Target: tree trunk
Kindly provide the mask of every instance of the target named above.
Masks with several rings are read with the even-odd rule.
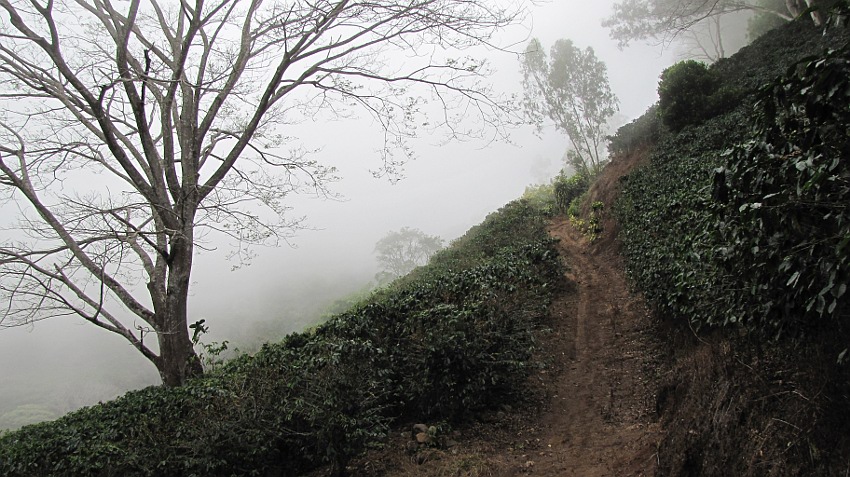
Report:
[[[160,352],[157,367],[164,385],[172,387],[183,385],[190,378],[203,374],[203,369],[190,338],[188,326],[188,297],[193,255],[193,232],[191,221],[187,221],[182,234],[177,234],[172,240],[169,260],[165,306],[165,313],[160,322],[158,333]]]
[[[203,375],[203,369],[193,346],[185,321],[179,317],[170,316],[168,320],[169,324],[167,331],[158,333],[160,351],[157,365],[163,384],[169,387],[182,386],[190,378]]]

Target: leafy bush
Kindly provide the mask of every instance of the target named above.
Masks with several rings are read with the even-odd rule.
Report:
[[[715,198],[722,203],[717,218],[718,242],[725,244],[717,252],[726,273],[739,275],[743,265],[747,271],[739,278],[744,286],[730,291],[726,313],[730,320],[755,320],[772,327],[797,326],[800,320],[834,317],[847,313],[847,288],[850,283],[850,184],[850,107],[847,100],[850,93],[850,46],[821,57],[801,62],[789,76],[764,89],[755,114],[755,125],[750,140],[736,146],[730,153],[727,166],[718,169],[714,186]]]
[[[658,114],[663,124],[673,132],[679,131],[686,126],[698,124],[707,119],[726,112],[734,108],[742,95],[734,86],[722,84],[720,77],[711,69],[703,63],[693,60],[687,60],[678,63],[664,70],[658,88],[659,99]]]
[[[581,214],[581,205],[585,198],[587,194],[582,194],[571,201],[567,210],[568,217],[579,217]]]
[[[704,120],[708,112],[708,98],[718,89],[717,81],[706,64],[693,60],[687,60],[675,64],[662,71],[661,80],[658,86],[659,104],[658,112],[663,124],[673,131],[678,131],[688,125],[696,124]]]
[[[620,127],[615,134],[609,137],[609,143],[608,148],[610,157],[628,154],[643,146],[655,143],[659,139],[661,132],[661,125],[658,112],[658,105],[653,105],[649,110],[640,117],[629,123]]]
[[[555,203],[557,208],[560,213],[568,213],[570,207],[573,202],[588,190],[590,183],[590,178],[583,174],[577,173],[571,176],[567,177],[563,170],[554,180],[554,189]]]
[[[340,474],[350,458],[383,441],[389,425],[398,417],[444,419],[460,418],[478,409],[496,405],[519,395],[531,366],[534,337],[562,275],[557,253],[546,233],[544,214],[524,201],[516,201],[490,216],[412,277],[397,282],[311,332],[292,334],[278,344],[266,345],[254,355],[235,358],[208,375],[179,388],[152,387],[129,393],[113,401],[80,410],[55,421],[26,427],[0,437],[0,474],[8,477],[40,475],[160,476],[298,475],[327,462]]]
[[[800,21],[768,33],[737,55],[712,67],[735,91],[749,91],[755,84],[775,83],[773,101],[762,100],[759,114],[774,118],[753,131],[755,94],[735,100],[736,108],[675,133],[663,132],[653,148],[649,163],[625,177],[615,209],[620,222],[627,271],[655,308],[665,315],[690,320],[693,325],[731,325],[743,321],[775,333],[776,327],[761,325],[788,323],[811,305],[809,313],[818,314],[819,305],[828,313],[846,271],[840,246],[846,232],[836,224],[847,222],[835,205],[820,205],[822,201],[842,200],[839,190],[845,182],[843,159],[832,168],[835,157],[849,157],[846,149],[837,155],[822,144],[846,148],[847,122],[827,120],[848,102],[833,96],[832,106],[797,91],[815,94],[836,80],[836,73],[818,69],[819,60],[812,62],[808,83],[790,78],[774,83],[776,76],[801,60],[848,40],[847,30],[829,30],[826,35]],[[835,95],[847,94],[843,83],[836,83]],[[791,267],[784,271],[777,268],[789,257]],[[839,300],[832,311],[847,308]],[[726,196],[720,208],[716,199]],[[785,308],[793,300],[795,304],[786,312]],[[817,298],[824,289],[823,302]]]
[[[431,258],[428,267],[424,267],[397,282],[401,285],[417,280],[433,278],[443,273],[467,269],[493,258],[504,249],[515,247],[519,244],[536,242],[543,237],[549,237],[546,233],[547,217],[527,200],[518,200],[507,204],[497,212],[489,214],[482,223],[473,227],[462,236],[452,242],[450,247],[440,251]]]
[[[546,215],[550,215],[555,211],[554,180],[552,182],[545,184],[531,185],[527,186],[522,196],[522,199],[528,202],[530,206],[542,210]]]

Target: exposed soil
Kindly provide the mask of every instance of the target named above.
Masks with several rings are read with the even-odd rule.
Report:
[[[695,334],[679,321],[669,323],[663,335],[669,343],[670,356],[661,383],[658,406],[665,435],[659,446],[658,476],[742,477],[771,476],[850,476],[850,367],[836,364],[836,358],[847,342],[847,335],[835,330],[811,330],[809,335],[775,340],[747,333],[743,329],[733,334],[723,329]]]
[[[596,247],[564,218],[553,220],[549,233],[560,240],[559,246],[570,286],[561,293],[551,308],[551,331],[543,339],[544,360],[550,365],[531,379],[532,396],[526,409],[514,409],[509,406],[478,418],[477,422],[456,430],[442,449],[411,449],[411,432],[406,428],[396,430],[384,451],[373,453],[356,463],[351,470],[356,475],[409,476],[514,476],[519,475],[595,477],[600,476],[653,476],[658,464],[657,447],[662,435],[656,413],[657,367],[660,353],[650,315],[642,299],[628,289],[614,246]]]
[[[405,428],[394,433],[387,448],[355,463],[351,472],[356,475],[407,476],[494,476],[505,477],[521,475],[594,477],[601,476],[654,476],[658,463],[657,448],[662,436],[656,413],[657,368],[660,352],[650,316],[642,299],[628,290],[619,259],[612,247],[595,247],[563,217],[553,221],[549,232],[560,240],[559,247],[571,285],[561,293],[551,308],[551,332],[543,338],[544,360],[551,364],[532,379],[533,398],[526,409],[514,409],[510,407],[480,417],[476,423],[463,427],[447,440],[452,444],[446,449],[411,449],[411,432]]]
[[[383,477],[432,476],[448,477],[579,476],[845,476],[850,475],[850,366],[835,366],[835,357],[848,342],[845,336],[810,336],[803,346],[793,340],[770,344],[755,336],[719,331],[697,335],[681,320],[652,318],[641,297],[629,290],[618,251],[617,226],[609,210],[617,196],[620,178],[647,159],[647,150],[639,150],[612,161],[592,187],[585,205],[600,200],[606,207],[601,217],[603,232],[592,244],[563,217],[553,220],[549,232],[560,240],[559,247],[569,284],[551,306],[550,333],[541,336],[541,361],[549,364],[530,378],[525,406],[509,406],[470,418],[469,423],[454,430],[434,448],[411,443],[413,422],[394,431],[384,449],[372,452],[348,468],[353,475]]]
[[[544,476],[654,476],[657,461],[656,450],[661,434],[655,415],[657,345],[653,339],[651,319],[642,299],[629,291],[618,258],[608,249],[600,249],[593,253],[587,239],[564,219],[553,222],[551,234],[560,239],[560,252],[569,268],[568,279],[576,285],[573,293],[566,293],[553,305],[553,318],[561,339],[556,351],[561,369],[552,380],[549,407],[539,415],[534,448],[507,454],[508,466],[499,473],[505,476],[527,473]]]
[[[394,432],[384,450],[371,453],[350,468],[352,474],[375,476],[486,476],[507,477],[521,475],[599,477],[604,476],[654,476],[659,464],[658,447],[663,437],[656,409],[662,351],[653,322],[642,298],[629,290],[618,251],[615,223],[607,211],[602,216],[603,234],[592,243],[564,217],[555,218],[550,227],[550,234],[559,239],[559,250],[567,271],[568,287],[559,294],[551,308],[550,332],[542,337],[542,361],[550,365],[529,380],[530,397],[523,410],[509,407],[472,419],[472,423],[454,431],[441,448],[418,448],[411,441],[411,424]],[[589,194],[589,200],[613,205],[618,189],[618,180],[646,158],[646,150],[637,152],[610,163]]]
[[[719,330],[698,335],[681,319],[652,317],[640,296],[628,290],[619,253],[618,226],[609,210],[619,191],[620,178],[647,160],[648,148],[614,159],[590,189],[583,212],[587,216],[590,202],[600,201],[606,206],[601,216],[602,233],[592,244],[563,217],[553,220],[549,232],[560,240],[559,247],[569,284],[551,306],[550,333],[541,337],[541,361],[549,365],[529,379],[527,403],[519,409],[507,405],[484,415],[471,416],[469,423],[454,430],[434,448],[411,443],[411,423],[395,431],[384,449],[370,453],[349,468],[353,475],[393,477],[422,476],[458,477],[569,476],[850,476],[850,366],[834,364],[836,357],[846,346],[850,332],[813,332],[806,339],[772,341],[740,331]]]

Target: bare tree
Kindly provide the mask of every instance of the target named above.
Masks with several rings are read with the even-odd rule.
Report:
[[[636,40],[654,39],[666,44],[681,34],[701,28],[711,28],[711,22],[725,15],[741,12],[751,12],[772,15],[786,21],[792,20],[803,12],[807,7],[803,0],[788,0],[784,8],[777,8],[770,3],[759,0],[622,0],[614,4],[614,13],[602,23],[610,29],[610,36],[623,47]],[[805,0],[810,5],[815,5],[817,0]],[[817,24],[819,17],[813,17]]]
[[[377,260],[382,269],[376,276],[379,283],[384,284],[389,282],[410,272],[417,267],[425,265],[434,254],[443,248],[443,240],[438,236],[430,236],[415,228],[403,227],[399,230],[389,232],[375,244],[375,251]]]
[[[386,135],[384,166],[393,168],[392,149],[407,150],[404,142],[426,123],[455,137],[499,134],[510,109],[481,82],[488,74],[483,60],[449,58],[446,53],[481,46],[493,48],[494,35],[521,18],[523,5],[487,0],[218,0],[214,1],[0,0],[5,16],[0,22],[0,189],[22,209],[18,237],[0,243],[0,325],[13,326],[45,318],[74,315],[124,338],[156,366],[165,385],[176,386],[202,371],[189,336],[187,304],[194,256],[205,235],[219,231],[242,245],[278,243],[299,222],[288,219],[285,197],[306,188],[321,191],[334,172],[313,161],[286,134],[285,126],[324,111],[345,116],[361,108],[378,120]],[[425,119],[427,100],[438,104],[436,118]],[[477,126],[466,127],[460,116],[469,117]],[[404,60],[391,63],[393,54]]]
[[[723,20],[723,16],[716,16],[707,19],[682,35],[683,51],[681,57],[688,59],[697,59],[704,60],[710,63],[726,57],[726,46],[724,41]]]
[[[715,16],[708,18],[681,34],[678,42],[677,55],[682,59],[694,59],[711,63],[735,53],[749,43],[748,31],[755,18],[768,18],[767,14],[755,15],[751,12],[735,12],[727,14]],[[784,20],[772,20],[778,18],[774,15],[768,15],[772,19],[767,23],[775,27],[780,25],[779,21],[784,22]]]

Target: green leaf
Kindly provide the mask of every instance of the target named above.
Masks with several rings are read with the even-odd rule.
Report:
[[[786,286],[796,286],[796,284],[800,276],[800,272],[798,271],[797,271],[790,277],[786,284]]]

